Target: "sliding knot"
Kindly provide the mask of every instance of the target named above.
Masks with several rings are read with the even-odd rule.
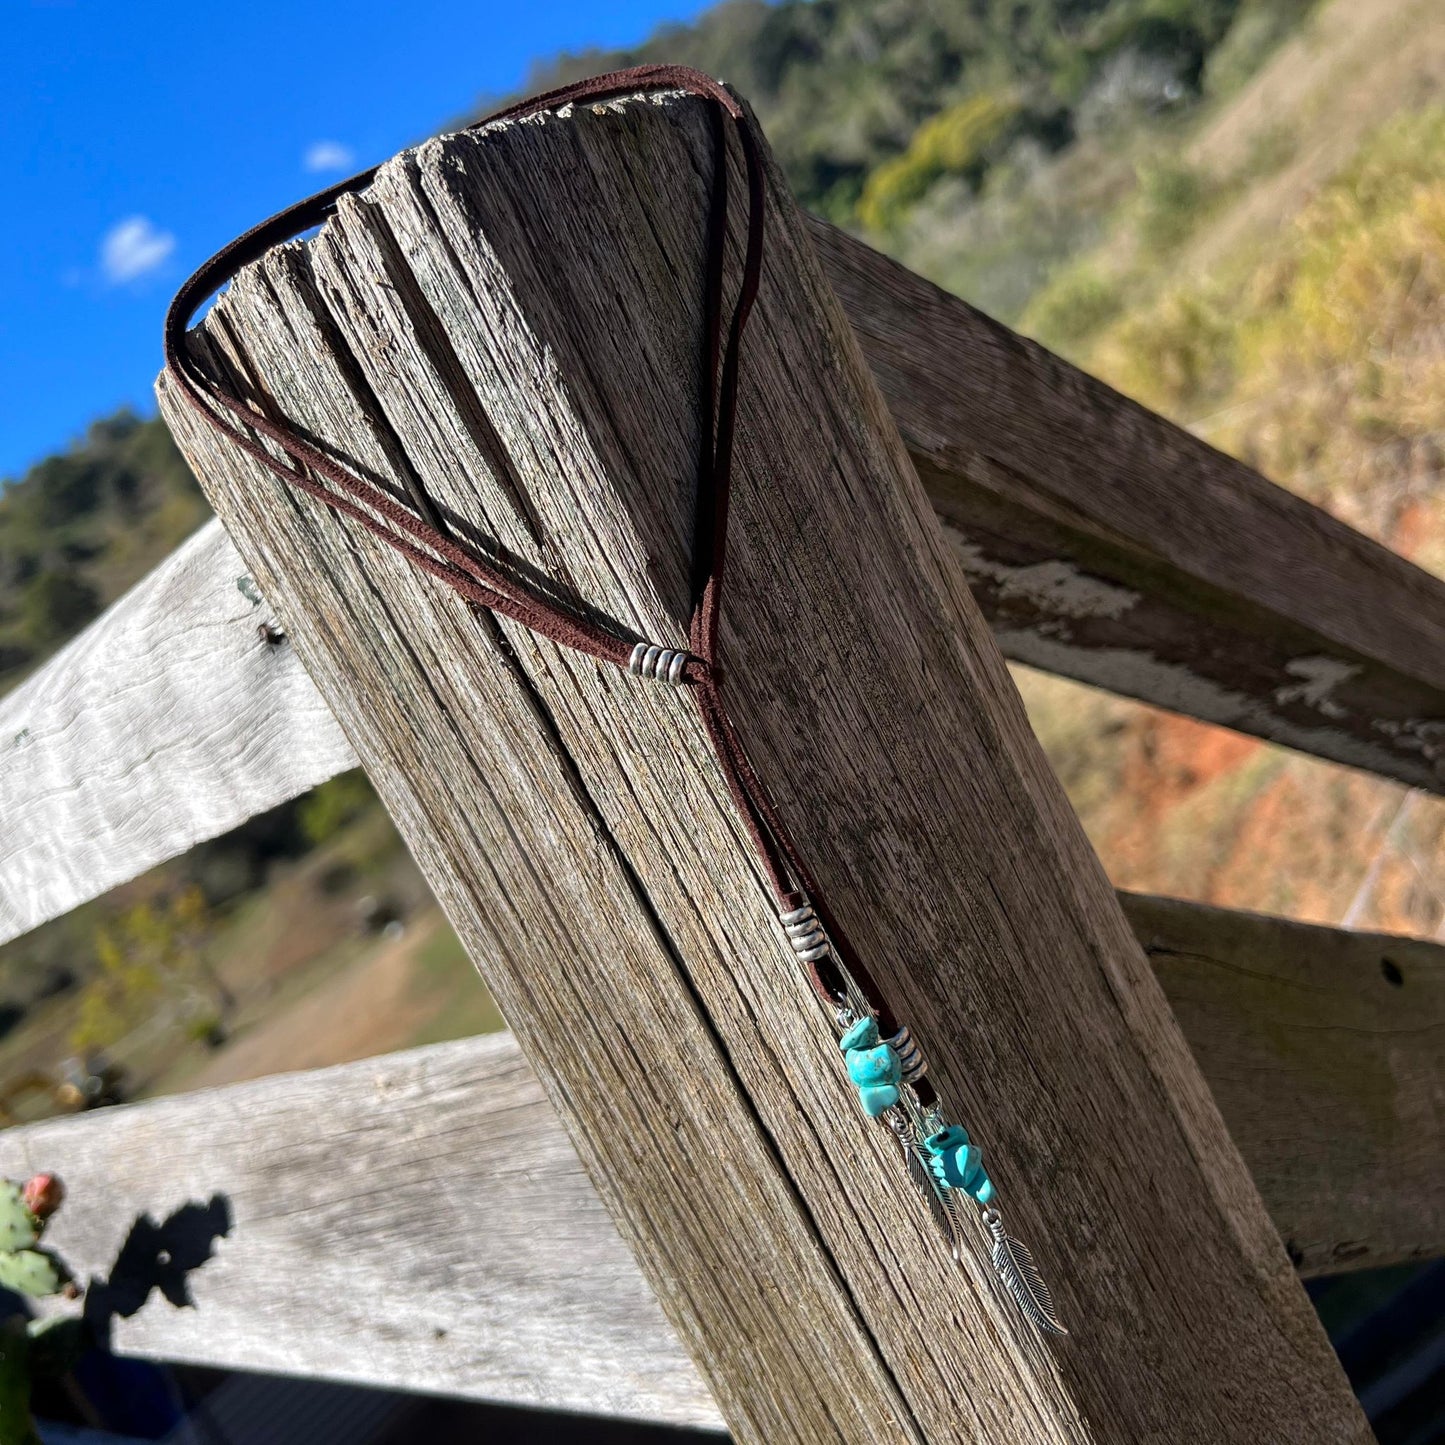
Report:
[[[665,648],[657,645],[639,642],[632,651],[628,664],[628,670],[635,675],[677,685],[684,681],[684,672],[689,662],[703,662],[686,650]]]

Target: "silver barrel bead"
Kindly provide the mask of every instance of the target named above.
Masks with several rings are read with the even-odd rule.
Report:
[[[902,1077],[905,1082],[911,1083],[924,1076],[928,1070],[927,1061],[907,1026],[902,1026],[896,1034],[883,1041],[897,1053],[902,1070]]]
[[[684,650],[666,648],[653,644],[638,642],[629,657],[628,669],[632,674],[646,678],[678,684],[690,654]]]
[[[805,905],[780,916],[791,948],[802,962],[813,963],[831,954],[831,945],[811,905]]]

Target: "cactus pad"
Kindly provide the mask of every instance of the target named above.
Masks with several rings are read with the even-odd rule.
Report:
[[[0,1253],[9,1253],[27,1248],[36,1242],[40,1232],[38,1222],[24,1202],[22,1186],[10,1180],[0,1180]]]
[[[31,1249],[22,1249],[15,1252],[0,1254],[0,1286],[28,1295],[41,1296],[57,1292],[65,1282],[67,1276],[56,1261],[45,1252]]]

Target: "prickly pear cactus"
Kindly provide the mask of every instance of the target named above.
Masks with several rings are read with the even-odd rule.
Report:
[[[0,1254],[0,1286],[30,1296],[43,1296],[59,1292],[66,1283],[69,1276],[48,1252],[34,1249],[21,1249]]]
[[[0,1256],[16,1251],[27,1249],[37,1243],[41,1230],[41,1223],[27,1205],[24,1194],[24,1186],[10,1180],[0,1180]]]
[[[17,1316],[0,1321],[0,1445],[39,1445],[29,1406],[32,1382],[39,1376],[62,1375],[71,1367],[84,1344],[81,1320],[61,1317],[29,1321]],[[64,1192],[60,1181],[50,1174],[38,1174],[24,1184],[0,1179],[0,1287],[31,1296],[78,1293],[65,1266],[49,1251],[36,1247],[49,1217],[59,1208]]]

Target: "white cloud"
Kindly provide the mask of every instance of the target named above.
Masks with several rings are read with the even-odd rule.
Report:
[[[348,170],[354,165],[355,159],[353,151],[342,143],[330,140],[320,140],[310,144],[303,157],[303,165],[306,171],[315,173]]]
[[[110,285],[122,285],[140,278],[158,269],[171,256],[177,240],[172,233],[160,230],[145,216],[136,215],[118,222],[103,237],[100,250],[100,267],[103,278]]]

